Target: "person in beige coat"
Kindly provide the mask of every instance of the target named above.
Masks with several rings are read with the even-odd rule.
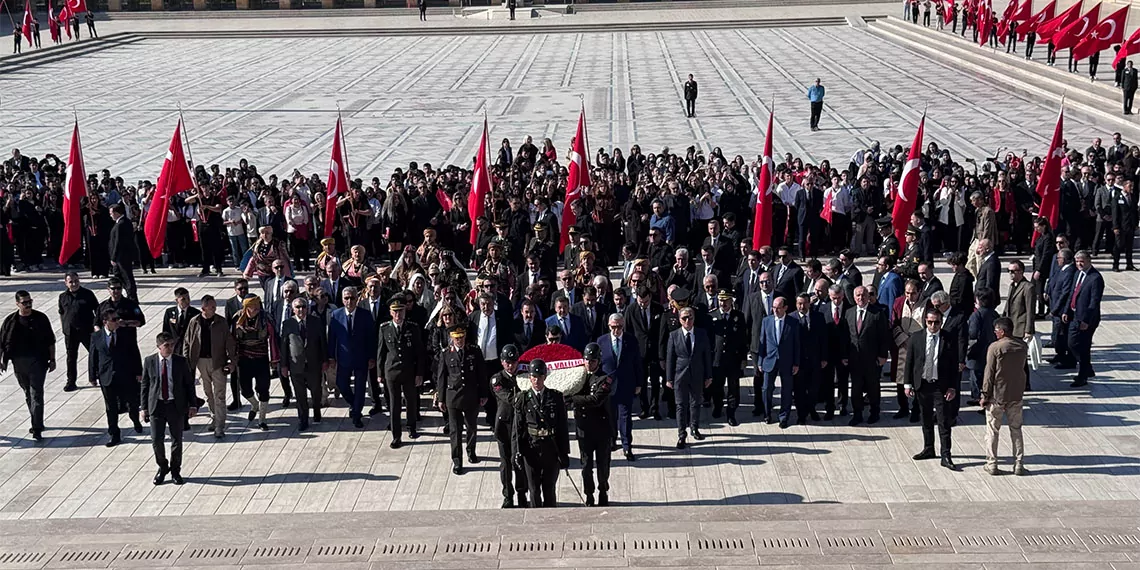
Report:
[[[1012,337],[1023,340],[1028,345],[1035,333],[1035,293],[1033,283],[1025,277],[1025,264],[1018,259],[1009,263],[1008,270],[1011,279],[1011,283],[1004,310],[1002,315],[1011,319],[1013,326]],[[1026,376],[1026,390],[1031,390],[1030,373],[1027,363],[1025,372]]]
[[[224,434],[227,408],[226,388],[228,383],[228,374],[232,371],[235,360],[235,341],[230,332],[228,321],[224,316],[217,314],[217,303],[214,297],[205,294],[201,302],[201,313],[190,320],[183,342],[182,353],[187,359],[191,373],[197,369],[211,415],[211,428],[216,438],[222,438]]]
[[[1028,351],[1027,345],[1013,334],[1013,321],[1006,316],[995,320],[994,329],[997,340],[988,347],[980,404],[986,409],[986,472],[992,475],[1000,474],[997,464],[999,433],[1003,419],[1008,423],[1011,437],[1014,457],[1014,475],[1027,475],[1024,465],[1024,446],[1022,434],[1023,412],[1023,399],[1026,383],[1026,366]]]
[[[996,247],[998,243],[998,233],[996,215],[992,207],[987,205],[985,195],[979,191],[975,191],[970,198],[972,204],[975,208],[976,221],[971,243],[968,252],[967,269],[976,276],[978,268],[979,258],[976,253],[978,243],[982,240],[987,239]]]

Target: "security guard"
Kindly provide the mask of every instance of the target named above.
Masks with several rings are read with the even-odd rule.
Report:
[[[569,466],[569,442],[567,412],[563,394],[544,385],[548,371],[546,364],[542,359],[534,359],[529,364],[531,388],[520,393],[515,399],[514,426],[512,433],[512,446],[516,467],[522,467],[525,471],[530,492],[530,507],[553,507],[557,506],[556,489],[560,466],[563,470]]]
[[[607,506],[612,443],[614,436],[611,400],[613,381],[601,368],[601,349],[597,343],[589,343],[583,351],[588,379],[577,393],[569,396],[574,408],[580,457],[583,464],[582,475],[586,507],[595,506],[594,494],[595,484],[593,473],[596,464],[597,470],[598,506]]]
[[[465,437],[468,461],[473,464],[480,462],[476,454],[477,417],[479,409],[486,404],[489,395],[488,382],[482,353],[478,347],[471,347],[466,344],[466,328],[462,325],[454,325],[447,330],[453,342],[452,346],[444,351],[437,376],[436,407],[448,416],[453,472],[457,475],[463,474],[463,448],[460,441]]]
[[[427,352],[423,343],[422,334],[417,325],[406,320],[405,298],[401,293],[389,299],[390,320],[380,325],[378,353],[376,358],[379,380],[384,384],[391,416],[390,429],[392,437],[390,448],[401,447],[401,395],[407,407],[408,437],[413,440],[418,437],[416,426],[419,414],[419,390],[428,369]]]
[[[736,414],[740,397],[740,378],[742,374],[742,365],[748,350],[748,330],[743,313],[734,307],[734,298],[730,289],[721,289],[718,294],[718,309],[711,313],[713,346],[713,382],[709,389],[713,407],[712,418],[721,418],[722,407],[726,406],[727,421],[730,426],[738,425]]]
[[[889,215],[878,219],[876,222],[879,234],[883,238],[877,253],[877,257],[889,256],[893,259],[898,259],[901,249],[898,239],[894,234],[892,223],[892,219]]]
[[[513,344],[508,344],[501,350],[499,355],[503,370],[491,376],[491,391],[497,402],[497,413],[493,429],[498,445],[500,464],[499,468],[504,500],[501,508],[512,508],[516,506],[515,497],[517,492],[517,507],[527,507],[527,484],[525,472],[514,464],[513,458],[511,433],[514,416],[514,400],[520,392],[517,380],[517,367],[520,354],[518,348]]]

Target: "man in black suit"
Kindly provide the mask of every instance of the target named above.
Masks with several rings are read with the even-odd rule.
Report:
[[[124,206],[120,203],[113,205],[109,210],[114,223],[109,238],[109,254],[113,269],[113,276],[118,278],[124,285],[126,297],[138,300],[137,288],[133,273],[133,264],[139,258],[135,233],[130,220],[126,218]]]
[[[774,290],[777,297],[783,297],[790,306],[799,292],[803,287],[804,275],[802,268],[793,261],[788,247],[780,247],[777,253],[779,262],[770,272],[774,280]]]
[[[642,364],[648,389],[639,393],[641,406],[640,419],[646,419],[651,416],[657,420],[661,419],[659,404],[661,393],[661,380],[662,372],[657,341],[660,336],[661,321],[665,311],[664,307],[652,300],[653,294],[647,286],[641,285],[635,291],[635,300],[626,310],[624,317],[626,330],[632,333],[642,358]]]
[[[441,355],[439,368],[436,374],[436,387],[435,406],[448,417],[453,474],[463,475],[463,448],[465,443],[468,460],[473,464],[479,461],[476,452],[476,424],[479,407],[484,406],[490,394],[489,381],[484,364],[484,356],[478,348],[466,345],[467,329],[465,325],[455,325],[447,331],[453,345]]]
[[[176,305],[167,309],[164,314],[162,331],[170,335],[176,340],[175,353],[182,357],[182,350],[184,343],[185,335],[191,319],[200,314],[200,310],[192,307],[188,290],[183,287],[177,287],[174,291]]]
[[[850,306],[845,297],[843,284],[835,283],[828,288],[828,301],[816,307],[824,318],[826,350],[830,357],[823,369],[820,385],[821,392],[819,398],[825,405],[825,420],[832,420],[838,405],[839,416],[847,416],[848,386],[849,373],[847,364],[843,362],[840,357],[844,338],[847,334],[845,315]]]
[[[718,288],[728,287],[730,282],[730,273],[718,269],[715,257],[716,253],[711,245],[706,243],[701,249],[700,254],[700,259],[695,263],[694,280],[694,288],[699,289],[698,285],[710,276],[714,276],[717,280]],[[721,251],[731,249],[726,246]]]
[[[956,389],[960,388],[962,374],[965,370],[965,357],[969,340],[969,329],[968,320],[973,311],[966,312],[960,311],[951,303],[948,295],[944,292],[939,292],[932,296],[930,304],[933,308],[938,309],[942,316],[940,327],[943,335],[956,343],[956,354],[961,355],[962,363],[959,370],[958,380],[954,381],[947,379]],[[957,397],[947,400],[946,405],[949,418],[955,424],[960,406],[960,399]],[[992,295],[996,298],[996,292]]]
[[[700,441],[705,438],[699,431],[702,391],[711,386],[713,373],[711,346],[706,332],[696,326],[696,311],[690,307],[685,307],[678,312],[681,326],[669,335],[666,351],[665,373],[667,387],[674,390],[676,402],[678,429],[677,449],[682,449],[686,446],[687,427],[695,440]]]
[[[904,387],[907,397],[916,398],[921,410],[924,448],[912,458],[917,461],[934,458],[934,424],[937,417],[941,451],[941,466],[958,471],[951,458],[951,431],[956,413],[949,403],[958,399],[957,389],[960,383],[961,371],[965,365],[965,354],[959,351],[959,344],[953,334],[941,329],[943,315],[938,309],[930,308],[925,313],[926,331],[912,335],[908,341]]]
[[[712,218],[707,221],[708,237],[704,238],[702,245],[702,253],[705,246],[711,247],[713,269],[721,273],[718,277],[722,278],[732,273],[736,261],[735,257],[734,244],[722,234],[720,219]]]
[[[468,317],[468,340],[475,350],[484,356],[485,379],[502,369],[498,352],[503,347],[512,342],[514,338],[513,327],[514,320],[508,303],[505,311],[500,307],[496,307],[496,301],[492,292],[485,290],[478,297],[478,309]],[[497,401],[493,398],[489,398],[484,402],[487,426],[493,426],[497,411]]]
[[[88,365],[89,379],[92,384],[98,383],[101,388],[107,417],[110,440],[105,446],[113,447],[121,443],[121,434],[118,424],[118,416],[125,407],[128,412],[136,433],[143,433],[138,411],[139,381],[141,377],[142,365],[137,347],[122,342],[118,336],[120,318],[114,310],[107,310],[101,316],[102,328],[91,335]]]
[[[1131,179],[1124,182],[1123,188],[1114,188],[1112,199],[1112,230],[1115,238],[1112,252],[1114,273],[1120,271],[1120,257],[1125,256],[1126,265],[1125,269],[1129,271],[1136,271],[1133,261],[1134,241],[1137,226],[1138,212],[1138,205],[1137,194]]]
[[[1000,292],[1001,268],[1001,263],[995,251],[992,242],[988,239],[981,239],[978,243],[976,252],[978,257],[978,267],[974,287],[974,291],[984,288],[988,288],[996,293]]]
[[[606,333],[606,323],[607,313],[604,307],[599,303],[597,289],[591,285],[587,285],[582,290],[582,299],[571,307],[571,314],[577,316],[585,323],[586,341],[591,342]]]
[[[885,308],[872,302],[871,296],[864,286],[855,287],[855,306],[849,309],[844,319],[847,329],[841,340],[841,361],[849,370],[851,382],[850,386],[853,416],[848,425],[853,427],[862,423],[864,395],[869,399],[870,409],[868,423],[873,424],[879,420],[881,393],[880,378],[892,341],[889,328],[889,316]]]
[[[1045,299],[1045,289],[1053,267],[1054,259],[1058,250],[1048,219],[1043,217],[1038,217],[1035,221],[1036,240],[1034,245],[1032,273],[1030,277],[1034,285],[1036,305],[1038,309],[1037,318],[1044,318],[1048,303]]]
[[[798,321],[800,328],[799,336],[801,365],[794,375],[794,396],[797,412],[797,424],[806,425],[809,415],[812,421],[821,420],[816,410],[822,372],[827,369],[829,361],[827,327],[823,314],[812,309],[810,296],[802,293],[795,300],[796,311],[791,315]]]
[[[327,366],[328,354],[328,344],[325,323],[319,318],[310,314],[308,300],[298,297],[292,300],[292,315],[282,323],[279,336],[280,340],[279,364],[281,379],[290,381],[297,399],[297,407],[300,431],[308,430],[310,397],[313,405],[313,421],[318,423],[321,419],[320,410],[322,373]]]
[[[942,282],[934,273],[934,267],[932,262],[924,262],[918,265],[918,271],[920,282],[919,296],[920,302],[926,303],[934,293],[944,290]]]
[[[695,117],[695,103],[698,93],[698,88],[697,83],[694,79],[692,74],[688,74],[688,79],[684,84],[684,96],[686,107],[686,115],[689,117]]]
[[[1051,274],[1047,284],[1046,295],[1048,302],[1048,310],[1052,320],[1052,345],[1056,355],[1049,361],[1056,369],[1063,370],[1076,368],[1076,362],[1069,348],[1068,337],[1068,324],[1063,320],[1069,306],[1074,277],[1077,273],[1073,258],[1073,252],[1067,248],[1063,248],[1055,255],[1056,260],[1051,268]],[[1058,236],[1058,243],[1065,238]]]
[[[392,298],[389,304],[390,320],[381,325],[376,362],[379,379],[384,383],[391,415],[390,429],[392,436],[390,445],[393,449],[401,447],[401,396],[406,406],[409,439],[416,439],[418,435],[416,428],[419,416],[419,389],[428,370],[428,359],[420,331],[421,324],[406,320],[404,297],[398,294]],[[505,347],[509,342],[509,336],[499,341]]]
[[[534,303],[529,300],[523,300],[520,306],[519,315],[515,318],[514,329],[514,343],[520,350],[520,354],[533,347],[543,343],[545,337],[546,325],[543,319],[539,318]]]
[[[718,308],[711,312],[713,351],[713,385],[710,389],[710,394],[713,405],[712,418],[721,418],[722,406],[727,405],[727,423],[731,426],[737,426],[736,410],[739,406],[742,365],[747,355],[748,343],[748,335],[744,315],[734,307],[734,300],[729,289],[722,289],[718,295]]]
[[[157,335],[156,340],[158,352],[147,357],[143,363],[140,398],[143,403],[143,420],[152,424],[152,445],[158,469],[153,481],[155,485],[163,485],[166,475],[170,475],[175,485],[182,485],[184,481],[181,475],[183,430],[188,417],[193,417],[197,412],[197,401],[193,376],[185,358],[174,354],[175,338],[164,332]],[[168,425],[171,441],[170,457],[167,461],[164,444]]]
[[[953,276],[948,293],[948,299],[952,306],[960,313],[968,314],[972,312],[975,306],[974,288],[974,277],[966,267],[967,257],[964,252],[955,252],[948,258],[948,262],[953,272]]]
[[[842,269],[836,282],[844,287],[844,298],[847,303],[851,303],[854,298],[854,288],[863,285],[863,278],[860,270],[855,264],[856,258],[855,254],[848,249],[841,251],[838,257]]]
[[[66,357],[66,377],[65,392],[76,390],[78,346],[82,345],[90,352],[91,333],[96,324],[98,302],[93,292],[81,286],[78,274],[69,271],[65,277],[66,290],[60,294],[58,303],[61,326],[65,339]]]
[[[1126,62],[1121,78],[1121,86],[1123,94],[1123,111],[1125,115],[1131,115],[1134,100],[1138,85],[1138,73],[1130,60]]]
[[[1104,281],[1099,271],[1093,267],[1090,254],[1083,250],[1075,254],[1076,272],[1073,277],[1073,285],[1070,291],[1067,309],[1062,318],[1068,326],[1068,341],[1071,352],[1077,361],[1078,373],[1070,387],[1081,387],[1087,385],[1087,380],[1094,375],[1091,360],[1091,347],[1093,336],[1101,321],[1101,303],[1104,290]]]

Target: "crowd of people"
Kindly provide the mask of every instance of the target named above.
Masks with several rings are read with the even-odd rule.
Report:
[[[386,410],[393,448],[418,437],[429,402],[444,415],[455,473],[474,461],[480,408],[498,443],[505,505],[553,506],[555,481],[570,459],[568,409],[573,409],[588,504],[606,504],[611,451],[636,461],[633,421],[676,421],[678,449],[702,440],[706,413],[734,428],[743,421],[741,378],[753,377],[750,417],[783,427],[849,416],[848,425],[875,424],[882,418],[882,385],[895,386],[896,420],[922,422],[925,446],[915,459],[935,458],[935,425],[940,433],[942,465],[954,470],[950,437],[962,401],[986,415],[990,442],[1005,419],[1013,429],[1016,473],[1025,474],[1020,436],[1022,392],[1029,389],[1029,355],[1039,319],[1051,319],[1055,367],[1077,370],[1074,388],[1094,377],[1090,351],[1105,284],[1092,258],[1111,249],[1114,270],[1134,270],[1131,248],[1136,226],[1140,147],[1125,145],[1117,133],[1108,147],[1098,139],[1082,153],[1066,145],[1058,227],[1036,214],[1041,159],[1000,152],[980,164],[930,144],[922,155],[918,205],[901,244],[889,218],[907,151],[902,146],[861,148],[846,164],[808,164],[789,154],[776,166],[772,234],[756,249],[750,232],[759,164],[721,153],[599,149],[593,159],[591,188],[570,206],[577,220],[560,243],[567,171],[551,140],[514,146],[504,138],[493,162],[485,215],[472,220],[466,210],[471,170],[412,163],[382,180],[355,180],[334,206],[334,228],[325,228],[325,185],[319,176],[264,177],[244,159],[234,168],[195,166],[195,189],[171,200],[163,260],[150,258],[140,229],[155,187],[146,180],[132,186],[104,171],[89,178],[83,219],[84,247],[70,260],[58,306],[66,354],[65,392],[79,389],[78,346],[88,349],[88,383],[104,394],[110,446],[120,445],[119,415],[127,412],[137,433],[150,421],[160,485],[168,475],[181,485],[181,444],[191,416],[208,410],[210,433],[222,439],[237,413],[265,431],[274,377],[280,379],[282,408],[295,408],[301,432],[341,397],[355,428]],[[18,271],[39,270],[44,250],[58,251],[64,166],[54,155],[35,160],[16,151],[3,164],[3,196],[0,268],[9,275],[14,237]],[[44,378],[57,365],[53,327],[26,291],[19,291],[16,310],[0,326],[0,366],[12,365],[27,398],[33,438],[42,440]],[[159,266],[200,267],[202,276],[234,270],[232,297],[191,299],[186,288],[176,289],[152,353],[136,332],[149,318],[140,307],[132,270],[156,271]],[[587,380],[571,394],[545,387],[546,362],[519,362],[525,351],[544,344],[563,344],[582,356]],[[104,301],[80,283],[79,265],[95,278],[109,277]],[[954,275],[947,287],[935,275],[936,263],[947,263]],[[995,442],[985,470],[997,474]],[[859,259],[874,260],[873,274],[863,275]]]

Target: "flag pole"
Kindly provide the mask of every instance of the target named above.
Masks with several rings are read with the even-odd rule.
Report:
[[[346,138],[344,130],[340,106],[339,107],[339,100],[336,102],[338,121],[341,124],[340,135],[341,153],[346,180],[351,187],[350,172],[348,165]]]
[[[180,122],[182,126],[181,130],[188,157],[192,169],[195,164],[192,155],[192,151],[189,142],[189,138],[187,130],[185,126],[185,122],[180,100],[178,103],[178,111]],[[192,176],[196,187],[197,185],[197,180],[196,176]]]

